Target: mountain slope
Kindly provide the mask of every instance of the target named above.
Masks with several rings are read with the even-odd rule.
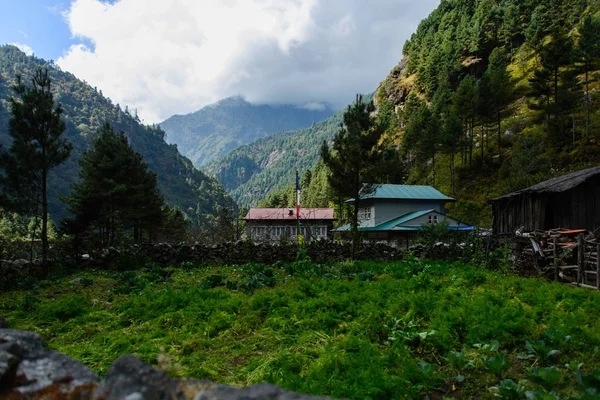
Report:
[[[185,115],[175,115],[160,124],[167,134],[167,142],[176,144],[181,153],[191,159],[196,166],[207,164],[217,156],[225,153],[237,147],[277,132],[299,129],[310,126],[315,122],[323,120],[332,114],[331,109],[311,110],[289,105],[274,106],[268,105],[254,105],[239,97],[231,97],[205,107],[196,112]]]
[[[590,82],[589,96],[585,92],[582,52],[582,31],[585,19],[589,16],[593,22],[591,35],[597,38],[591,42],[600,43],[600,3],[596,1],[566,0],[445,0],[423,21],[404,47],[402,60],[379,86],[376,96],[379,113],[395,115],[396,123],[386,134],[406,150],[407,160],[411,167],[409,183],[430,184],[460,200],[448,208],[452,215],[468,223],[489,226],[491,222],[491,209],[487,201],[491,198],[532,185],[545,179],[600,163],[600,100],[598,82]],[[443,136],[427,137],[425,130],[413,129],[425,114],[416,111],[427,105],[442,133],[445,121],[452,122],[448,115],[455,114],[463,128],[454,142],[448,142]],[[509,79],[510,93],[510,97],[505,104],[495,105],[497,91],[489,91],[490,85],[505,71]],[[586,98],[590,99],[589,135],[586,132]],[[592,64],[596,70],[600,64],[600,55],[596,46]],[[557,66],[553,72],[548,72],[552,63]],[[594,77],[593,69],[588,75]],[[446,129],[445,134],[454,134]]]
[[[216,158],[207,167],[207,171],[225,186],[235,200],[242,206],[255,206],[259,200],[263,199],[270,193],[295,181],[295,171],[297,167],[301,172],[309,168],[313,168],[319,158],[320,147],[324,140],[331,140],[337,131],[342,120],[343,111],[339,111],[325,120],[315,124],[312,127],[289,132],[281,132],[239,147],[232,151]]]
[[[8,148],[10,140],[7,129],[9,116],[7,100],[12,94],[11,87],[15,74],[21,74],[26,82],[37,67],[49,68],[56,102],[63,104],[66,126],[66,136],[74,147],[73,155],[64,163],[52,170],[49,184],[50,212],[55,221],[66,215],[65,206],[58,198],[58,194],[68,194],[72,183],[77,181],[79,168],[77,161],[83,151],[88,149],[97,130],[105,121],[109,122],[116,131],[124,131],[132,148],[143,156],[144,161],[157,175],[159,187],[167,202],[180,208],[190,216],[211,213],[219,206],[234,208],[235,204],[219,184],[196,169],[188,159],[179,154],[176,146],[167,144],[164,140],[164,132],[156,127],[142,125],[136,116],[114,104],[98,90],[79,80],[72,74],[62,71],[55,65],[42,59],[27,56],[14,46],[0,46],[0,143]]]

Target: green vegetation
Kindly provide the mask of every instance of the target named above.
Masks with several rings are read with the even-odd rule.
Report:
[[[281,132],[255,141],[249,144],[241,146],[224,155],[215,158],[206,168],[207,172],[221,182],[240,206],[254,207],[261,200],[265,199],[268,194],[295,182],[295,168],[302,172],[313,167],[319,159],[319,150],[323,140],[331,140],[337,131],[342,120],[342,112],[338,112],[325,120],[314,124],[309,128],[288,132]]]
[[[164,140],[165,133],[157,126],[143,125],[135,112],[121,106],[104,97],[101,90],[94,88],[67,72],[60,70],[53,62],[26,55],[13,45],[0,46],[0,143],[5,147],[9,147],[8,123],[10,116],[9,97],[12,93],[11,88],[16,74],[22,74],[24,82],[28,82],[38,68],[48,68],[53,90],[54,100],[62,105],[66,127],[65,136],[73,146],[72,156],[53,170],[48,182],[49,194],[49,213],[56,222],[67,215],[65,204],[59,200],[59,195],[69,195],[71,184],[78,181],[79,170],[77,162],[83,152],[91,147],[92,140],[103,125],[108,122],[116,132],[124,132],[131,147],[142,155],[150,170],[156,173],[158,185],[167,203],[180,209],[193,221],[204,220],[206,216],[214,213],[221,208],[232,210],[236,208],[235,204],[218,183],[193,167],[190,160],[180,155],[175,145],[168,145]]]
[[[596,1],[572,0],[445,0],[423,21],[404,47],[402,60],[375,92],[378,119],[387,129],[382,141],[387,147],[401,149],[404,158],[395,164],[408,172],[407,183],[432,185],[459,200],[448,207],[449,214],[467,223],[487,227],[491,225],[490,198],[527,187],[548,178],[598,164],[600,157],[598,91],[598,71],[600,64],[600,3]],[[296,166],[302,171],[314,169],[319,158],[315,150],[316,139],[331,141],[341,120],[341,112],[309,129],[275,135],[241,147],[217,159],[208,167],[210,172],[227,187],[241,204],[285,204]],[[329,192],[318,204],[324,205],[338,202]]]
[[[146,232],[149,239],[163,224],[163,216],[164,200],[158,189],[156,175],[150,171],[141,156],[128,146],[127,139],[123,133],[118,134],[113,131],[109,124],[105,124],[93,141],[92,148],[84,153],[80,161],[80,182],[74,185],[70,196],[64,199],[74,217],[65,221],[66,230],[73,234],[88,233],[95,232],[102,247],[117,245],[117,234],[127,230],[133,230],[133,240],[140,242]],[[184,229],[185,221],[180,210],[179,217],[173,214],[174,218],[171,222],[171,228],[180,231]],[[174,226],[174,220],[179,220],[181,227]],[[173,211],[167,209],[166,214],[170,216]]]
[[[429,184],[460,199],[447,210],[455,217],[473,224],[489,226],[491,222],[487,201],[493,197],[531,185],[548,178],[597,164],[600,160],[597,87],[597,71],[600,65],[600,4],[596,1],[568,0],[455,0],[445,1],[422,22],[403,49],[404,58],[377,90],[376,97],[379,108],[398,120],[388,128],[387,136],[403,149],[410,168],[408,183]]]
[[[294,130],[311,126],[315,122],[321,121],[329,117],[333,112],[327,108],[320,110],[312,110],[289,105],[272,106],[268,105],[254,105],[239,97],[231,97],[205,107],[195,112],[185,115],[175,115],[160,124],[167,134],[167,141],[177,144],[179,151],[191,160],[198,167],[209,163],[217,156],[228,152],[237,147],[278,132]]]
[[[0,188],[2,192],[0,198],[6,198],[6,203],[0,205],[14,210],[25,211],[36,216],[41,216],[42,263],[46,267],[48,259],[48,178],[51,171],[66,160],[71,154],[72,146],[63,136],[65,124],[62,118],[63,108],[59,105],[55,107],[48,70],[37,69],[29,85],[24,84],[19,74],[13,89],[18,98],[10,97],[11,116],[8,126],[9,134],[12,140],[8,152],[4,153],[0,150],[0,158],[2,165],[0,172]],[[28,205],[24,209],[23,204]]]
[[[295,391],[355,399],[411,397],[493,397],[521,399],[529,391],[528,398],[593,398],[599,394],[600,344],[600,295],[596,292],[459,263],[408,260],[394,263],[352,262],[319,265],[306,261],[276,265],[196,266],[186,263],[174,269],[151,264],[138,271],[88,271],[47,281],[26,281],[20,290],[0,294],[0,312],[16,328],[34,330],[47,339],[50,347],[76,358],[101,374],[122,354],[133,353],[177,376],[207,378],[222,382],[243,385],[267,381]]]
[[[341,199],[348,198],[354,199],[351,221],[351,230],[352,246],[351,257],[353,257],[362,235],[358,232],[359,222],[358,216],[361,196],[372,193],[375,188],[372,183],[386,183],[378,179],[384,163],[382,157],[383,153],[379,147],[379,143],[385,127],[372,115],[375,109],[373,102],[363,102],[362,96],[357,96],[356,101],[345,110],[343,117],[343,123],[334,137],[331,147],[325,139],[321,147],[321,159],[323,163],[330,172],[327,181],[335,198]]]

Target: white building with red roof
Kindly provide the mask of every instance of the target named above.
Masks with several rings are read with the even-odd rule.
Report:
[[[246,234],[254,240],[259,241],[278,241],[286,238],[295,240],[297,233],[297,217],[295,208],[290,207],[288,208],[252,208],[244,218],[246,222]],[[301,234],[304,240],[311,240],[322,239],[330,237],[333,226],[334,218],[334,208],[300,208],[300,228]]]

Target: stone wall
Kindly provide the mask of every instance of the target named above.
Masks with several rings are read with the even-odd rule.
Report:
[[[262,263],[271,264],[278,261],[285,262],[291,262],[297,259],[298,249],[296,243],[255,243],[248,241],[240,241],[208,247],[196,244],[192,245],[188,244],[172,245],[163,243],[136,245],[124,251],[123,255],[136,258],[145,258],[163,264],[176,265],[186,261],[195,263],[228,264]],[[314,262],[319,263],[330,261],[342,261],[348,259],[351,253],[351,245],[348,243],[320,240],[311,242],[306,245],[307,256]],[[401,259],[404,255],[404,251],[384,244],[376,244],[364,243],[355,256],[356,259],[386,260]],[[107,263],[106,256],[99,260],[96,255],[96,261]],[[114,248],[112,257],[117,257]]]
[[[272,264],[276,262],[294,262],[297,258],[298,248],[296,243],[256,243],[249,241],[238,241],[211,246],[183,243],[174,245],[166,243],[147,243],[139,245],[135,244],[124,249],[108,248],[96,253],[79,255],[76,265],[74,255],[69,255],[67,249],[62,252],[54,252],[50,267],[75,269],[88,268],[100,268],[131,269],[149,262],[154,262],[164,265],[178,266],[185,262],[196,264],[235,264],[258,263]],[[39,260],[30,261],[23,259],[0,260],[0,290],[11,290],[19,283],[27,279],[45,279],[50,269],[42,267]],[[319,240],[306,243],[307,254],[313,262],[319,263],[341,261],[348,259],[351,253],[351,244],[324,240]],[[364,243],[354,259],[387,260],[397,260],[404,258],[404,250],[379,243]]]
[[[231,399],[260,400],[316,400],[321,398],[289,392],[271,384],[259,384],[244,388],[236,388],[204,380],[186,379],[172,379],[163,371],[156,370],[133,355],[123,355],[109,369],[104,379],[100,379],[94,372],[78,362],[60,353],[44,349],[41,336],[31,332],[0,328],[0,399],[33,399],[56,400],[76,399],[81,400],[175,400],[180,399],[209,400]]]

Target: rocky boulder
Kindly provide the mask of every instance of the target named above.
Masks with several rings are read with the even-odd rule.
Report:
[[[244,388],[236,388],[203,380],[173,379],[164,371],[157,370],[133,355],[122,356],[110,368],[105,378],[101,380],[94,372],[78,362],[62,354],[44,348],[42,338],[35,333],[8,329],[0,329],[0,399],[38,399],[57,400],[67,399],[90,400],[216,400],[224,399],[242,400],[316,400],[321,398],[290,392],[269,384],[260,384]]]

